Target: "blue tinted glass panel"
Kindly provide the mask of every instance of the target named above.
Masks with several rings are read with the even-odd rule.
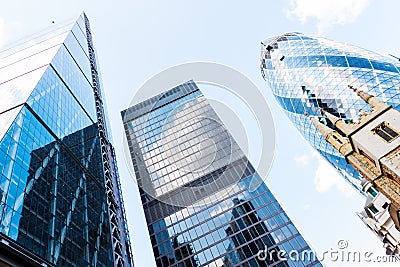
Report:
[[[46,70],[46,71],[42,78],[32,93],[27,102],[32,108],[58,137],[62,138],[88,126],[93,123],[83,109],[78,103],[69,90],[65,86],[51,67]]]
[[[371,65],[368,59],[364,58],[352,57],[348,56],[347,58],[350,67],[363,68],[371,68]]]
[[[109,241],[103,239],[104,245],[99,248],[95,247],[99,226],[107,235],[108,223],[103,214],[106,210],[106,201],[103,188],[89,176],[89,172],[84,170],[84,164],[79,165],[75,158],[58,142],[53,137],[25,106],[19,113],[4,138],[0,143],[0,189],[2,193],[0,221],[0,231],[16,241],[21,245],[41,257],[57,265],[72,266],[87,265],[91,262],[85,262],[85,248],[98,254],[102,259],[100,266],[110,266],[111,262]],[[85,138],[78,138],[82,133],[73,133],[66,141],[68,145],[82,151],[98,141],[89,127],[83,130]],[[97,161],[95,165],[99,168],[98,160],[101,160],[101,154],[92,149],[88,154],[82,156],[82,162]],[[96,171],[86,164],[93,174],[98,175]],[[90,235],[85,235],[85,228]]]
[[[51,64],[55,69],[57,73],[61,78],[68,88],[77,99],[79,103],[83,106],[85,110],[90,116],[93,121],[96,121],[96,109],[95,102],[93,94],[93,89],[90,83],[82,72],[82,70],[77,67],[76,63],[73,59],[70,54],[64,46],[62,46],[53,60]]]
[[[87,38],[86,37],[86,33],[83,32],[81,28],[80,28],[78,24],[75,24],[73,28],[72,27],[72,32],[74,36],[77,40],[78,41],[80,46],[85,53],[87,57],[89,57],[88,44]]]
[[[67,36],[67,37],[64,43],[64,44],[78,66],[82,71],[88,80],[91,81],[91,69],[89,60],[83,49],[75,37],[72,32]]]
[[[331,65],[333,67],[347,67],[348,65],[344,56],[326,56],[327,64]]]
[[[374,69],[379,70],[386,71],[395,72],[397,73],[398,71],[394,65],[390,63],[386,62],[381,62],[373,60],[371,60],[371,63]]]
[[[318,67],[322,64],[325,64],[326,60],[325,62],[325,58],[322,54],[321,56],[308,56],[309,66],[312,67]]]

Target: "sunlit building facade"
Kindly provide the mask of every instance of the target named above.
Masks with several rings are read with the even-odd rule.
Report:
[[[74,22],[53,28],[0,53],[0,230],[0,266],[133,266],[130,249],[130,245],[114,152],[107,126],[106,111],[103,103],[101,83],[88,20],[84,13]]]
[[[360,174],[349,165],[344,158],[329,144],[305,115],[316,116],[328,126],[332,126],[322,115],[320,109],[324,109],[334,115],[350,122],[357,120],[361,109],[368,111],[370,107],[358,97],[348,86],[350,85],[376,96],[400,111],[400,64],[392,59],[358,47],[322,38],[317,38],[298,33],[289,33],[268,39],[262,43],[261,62],[260,66],[262,75],[267,82],[280,106],[284,109],[285,113],[308,142],[340,172],[346,180],[350,182],[355,188],[361,192]]]
[[[227,130],[207,100],[192,80],[127,109],[121,113],[136,179],[138,184],[154,255],[157,266],[322,266],[316,258],[293,260],[280,258],[276,255],[281,250],[287,253],[294,250],[300,253],[311,250],[305,241]],[[271,256],[266,259],[258,257],[258,253],[267,248]]]
[[[383,102],[376,97],[353,87],[349,87],[363,100],[371,106],[370,112],[363,111],[357,122],[347,122],[324,110],[325,117],[337,130],[322,123],[315,117],[308,117],[327,141],[341,154],[345,157],[346,161],[358,171],[363,177],[361,184],[367,198],[363,211],[358,214],[360,218],[376,235],[384,244],[387,254],[400,254],[400,205],[400,174],[398,170],[400,163],[400,141],[399,137],[400,123],[400,113],[389,105]]]

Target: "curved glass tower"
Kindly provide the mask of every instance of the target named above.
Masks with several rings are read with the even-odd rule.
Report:
[[[317,116],[324,124],[329,124],[321,114],[320,108],[325,109],[332,114],[350,121],[356,120],[361,109],[368,110],[368,106],[347,86],[351,85],[376,96],[400,111],[400,76],[399,72],[400,66],[396,61],[373,52],[354,46],[321,38],[310,37],[300,33],[288,33],[276,37],[270,38],[263,42],[260,68],[263,78],[268,82],[275,97],[287,115],[308,142],[323,156],[360,192],[360,176],[331,145],[326,142],[324,138],[305,115]]]

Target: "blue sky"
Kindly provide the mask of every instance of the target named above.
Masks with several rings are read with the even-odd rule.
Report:
[[[296,31],[350,43],[384,54],[400,55],[400,37],[398,33],[400,2],[395,0],[313,0],[195,1],[182,0],[158,1],[139,0],[135,1],[50,1],[38,0],[34,1],[3,1],[0,11],[0,47],[52,25],[52,21],[58,23],[75,17],[85,10],[91,22],[93,36],[99,59],[123,187],[123,191],[136,266],[154,266],[150,245],[136,186],[128,170],[122,150],[122,125],[119,112],[128,106],[136,91],[147,79],[168,67],[185,62],[196,61],[212,61],[230,66],[245,74],[263,91],[274,116],[276,131],[276,156],[267,182],[272,191],[311,246],[318,252],[336,248],[338,239],[346,239],[353,251],[369,251],[384,255],[381,244],[356,216],[355,212],[362,209],[364,200],[340,178],[332,168],[315,154],[279,108],[266,83],[262,80],[259,69],[260,41],[282,33]],[[386,266],[382,264],[372,264],[337,263],[325,261],[325,266]]]

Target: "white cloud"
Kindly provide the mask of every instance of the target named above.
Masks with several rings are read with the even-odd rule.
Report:
[[[312,158],[317,160],[317,167],[314,178],[314,182],[316,187],[316,190],[321,193],[327,192],[335,187],[347,197],[354,195],[354,190],[334,168],[324,159],[316,151],[312,151]]]
[[[317,27],[319,34],[323,33],[335,24],[339,24],[344,25],[344,24],[354,22],[359,15],[368,7],[372,0],[291,0],[290,3],[289,10],[287,10],[287,17],[295,17],[303,23],[307,21],[310,18],[315,18],[317,21]]]
[[[309,162],[311,157],[309,155],[305,154],[300,156],[299,156],[295,158],[294,157],[294,161],[298,164],[304,165],[308,165]]]
[[[345,180],[333,166],[328,162],[316,151],[312,149],[311,153],[302,155],[294,158],[294,160],[297,164],[314,168],[315,165],[311,163],[316,163],[316,166],[314,178],[314,183],[317,191],[321,193],[327,192],[336,187],[340,192],[344,193],[347,198],[354,194],[354,190]],[[305,211],[311,207],[308,204],[303,207]]]

